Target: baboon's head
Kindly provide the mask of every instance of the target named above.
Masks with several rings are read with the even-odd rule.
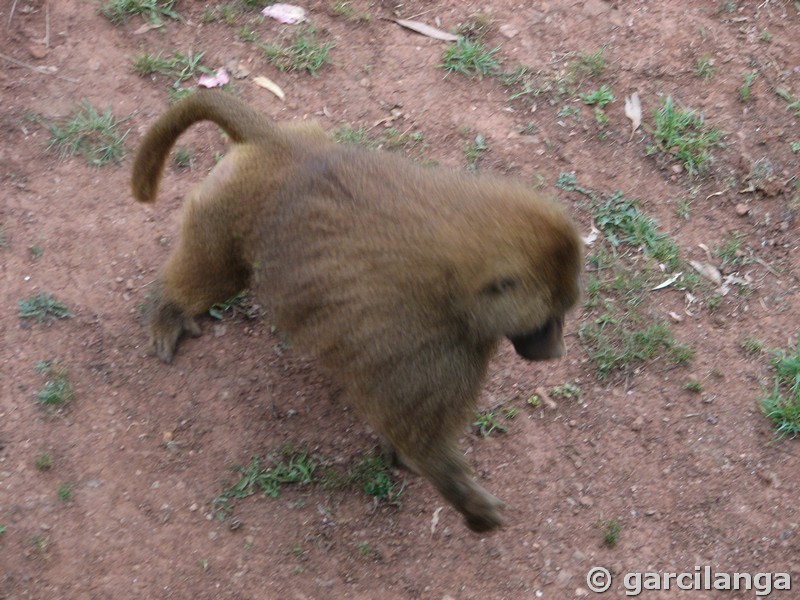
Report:
[[[559,358],[566,354],[566,348],[563,337],[563,329],[564,317],[560,315],[550,319],[540,328],[524,334],[508,337],[519,355],[528,360],[545,360]]]
[[[582,268],[582,242],[575,226],[566,214],[557,206],[538,206],[534,209],[517,213],[514,220],[504,224],[501,240],[496,236],[488,236],[489,243],[484,245],[479,273],[475,283],[470,310],[470,320],[479,338],[494,339],[506,337],[512,342],[517,353],[528,360],[544,360],[562,357],[566,350],[563,338],[564,316],[577,301],[580,294],[580,272]]]

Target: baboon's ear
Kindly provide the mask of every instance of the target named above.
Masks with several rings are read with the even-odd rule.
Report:
[[[527,360],[536,361],[552,359],[563,357],[566,353],[566,349],[563,338],[563,315],[548,320],[542,327],[522,335],[509,337],[517,353]]]

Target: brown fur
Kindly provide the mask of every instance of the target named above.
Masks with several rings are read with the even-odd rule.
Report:
[[[394,449],[402,463],[429,479],[477,533],[500,526],[502,503],[476,484],[456,443],[475,407],[489,361],[502,337],[509,337],[521,355],[534,361],[563,355],[562,327],[564,314],[578,299],[582,244],[572,221],[559,206],[520,185],[496,179],[461,175],[442,169],[424,169],[394,155],[332,143],[316,126],[276,126],[240,101],[220,91],[202,91],[172,106],[145,135],[133,167],[132,186],[136,199],[153,203],[167,154],[178,136],[196,121],[210,120],[222,127],[234,142],[230,152],[186,199],[180,241],[154,286],[149,327],[154,350],[166,363],[171,360],[181,333],[200,334],[194,318],[248,286],[270,311],[276,324],[291,335],[294,345],[313,354],[335,374],[346,395]]]

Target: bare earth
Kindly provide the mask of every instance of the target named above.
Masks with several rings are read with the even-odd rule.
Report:
[[[795,343],[800,314],[797,208],[800,120],[775,90],[800,96],[800,14],[792,1],[640,1],[354,1],[349,5],[361,20],[338,14],[330,0],[305,2],[320,37],[336,44],[318,77],[279,71],[237,33],[245,25],[266,43],[286,28],[248,8],[232,21],[203,22],[204,3],[179,0],[174,9],[184,18],[144,32],[141,16],[116,27],[97,12],[98,2],[75,0],[6,0],[0,10],[0,206],[0,299],[0,598],[282,599],[377,598],[473,599],[591,597],[585,574],[597,564],[617,575],[608,597],[625,597],[625,572],[685,572],[706,564],[717,572],[791,573],[795,591],[773,592],[773,598],[795,598],[800,584],[799,441],[778,441],[757,403],[773,382],[768,351]],[[138,77],[130,68],[134,56],[162,51],[202,52],[205,66],[245,65],[250,76],[234,81],[234,92],[277,121],[317,119],[326,130],[367,128],[373,140],[392,129],[424,135],[425,148],[405,149],[415,158],[466,170],[465,148],[481,133],[487,144],[477,168],[536,184],[568,205],[586,235],[592,228],[585,196],[556,188],[558,174],[575,171],[579,184],[606,196],[620,189],[679,243],[682,260],[708,262],[745,280],[712,310],[675,286],[648,293],[644,313],[669,321],[674,337],[697,353],[686,367],[659,357],[601,379],[576,331],[597,318],[597,311],[581,305],[570,317],[567,360],[527,364],[506,344],[493,364],[480,405],[516,407],[506,433],[482,437],[466,427],[463,445],[483,486],[508,503],[506,528],[489,537],[474,536],[425,480],[394,471],[395,485],[406,485],[400,504],[378,503],[356,487],[284,486],[277,500],[259,494],[233,502],[233,514],[223,521],[212,517],[212,500],[239,478],[231,467],[279,453],[288,443],[341,473],[374,449],[377,439],[312,363],[286,349],[265,319],[236,314],[203,321],[204,336],[184,342],[173,364],[163,365],[149,354],[141,311],[149,286],[175,241],[183,194],[207,172],[227,144],[213,126],[198,126],[178,142],[195,156],[192,170],[169,167],[155,208],[134,203],[127,188],[131,156],[142,133],[169,104],[168,77]],[[496,77],[471,80],[439,69],[446,43],[418,35],[387,19],[412,18],[452,31],[478,13],[488,16],[487,48],[499,47],[504,69],[522,63],[552,80],[576,57],[605,48],[606,71],[581,85],[580,92],[610,85],[617,101],[605,108],[609,121],[602,136],[590,106],[549,90],[526,104]],[[647,155],[653,114],[663,94],[697,110],[727,135],[706,177],[692,179],[667,160]],[[126,158],[119,164],[94,169],[80,156],[63,159],[47,150],[47,123],[64,123],[84,99],[127,120]],[[45,380],[35,367],[40,360],[58,361],[74,384],[75,398],[61,410],[47,412],[35,400]],[[75,315],[48,325],[19,318],[19,300],[50,292]],[[535,407],[526,402],[534,393],[568,383],[579,386],[582,403],[560,397]],[[632,136],[623,98],[637,90],[642,99],[644,126]],[[741,233],[743,261],[725,266],[712,250]],[[748,192],[751,167],[765,157],[774,168],[771,180]],[[285,103],[251,82],[258,74],[271,78],[286,91]],[[686,598],[753,598],[756,592],[694,591]],[[620,524],[617,546],[603,544],[604,522]],[[766,352],[749,356],[740,346],[746,337],[762,340]],[[745,73],[757,72],[749,102],[739,99]],[[698,62],[708,58],[715,73],[709,80],[696,75]],[[45,453],[53,462],[46,471],[34,464]],[[688,219],[678,213],[679,201],[691,201]],[[684,597],[674,592],[649,592],[648,598]],[[683,388],[690,381],[702,382],[700,394]]]

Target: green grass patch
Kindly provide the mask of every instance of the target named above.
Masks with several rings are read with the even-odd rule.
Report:
[[[468,144],[465,148],[465,153],[467,161],[467,166],[470,171],[476,171],[478,167],[478,163],[482,156],[489,150],[489,146],[487,144],[483,135],[477,134],[473,143]]]
[[[53,462],[51,455],[47,453],[44,453],[37,456],[34,463],[38,471],[46,471],[52,468]]]
[[[44,386],[37,394],[36,398],[38,403],[44,407],[50,409],[58,409],[63,407],[71,401],[74,397],[74,389],[69,379],[67,369],[49,361],[40,361],[36,366],[36,370],[46,378],[46,382]]]
[[[370,138],[368,129],[362,127],[357,129],[354,128],[349,125],[345,125],[334,130],[333,135],[334,139],[339,143],[369,147],[375,146],[375,142]]]
[[[583,403],[581,396],[581,390],[579,386],[571,382],[567,382],[562,385],[553,387],[550,391],[550,395],[553,397],[572,400],[579,404]]]
[[[162,57],[163,53],[153,54],[145,52],[132,59],[131,70],[136,74],[143,77],[154,75],[168,75],[172,73],[173,63],[172,59]]]
[[[679,265],[679,247],[668,235],[660,231],[656,221],[642,212],[638,201],[626,198],[618,191],[605,199],[595,192],[579,185],[573,173],[561,173],[555,185],[561,189],[580,193],[589,198],[595,224],[602,232],[615,251],[623,244],[639,248],[647,255],[673,269]]]
[[[715,75],[715,70],[711,56],[707,54],[702,57],[697,61],[695,69],[695,75],[700,78],[707,80],[709,80]]]
[[[48,324],[55,320],[74,317],[63,303],[55,298],[52,294],[41,292],[38,294],[19,301],[19,317],[25,319],[34,319],[40,324],[44,323]]]
[[[695,354],[692,350],[676,342],[672,334],[668,323],[660,320],[642,322],[637,315],[626,312],[609,310],[599,316],[594,323],[583,325],[578,330],[579,338],[598,370],[598,378],[604,379],[614,372],[628,373],[634,367],[662,356],[680,365],[688,363]]]
[[[714,248],[713,252],[720,260],[722,267],[740,266],[746,263],[747,259],[747,255],[742,249],[743,242],[747,238],[747,234],[743,233],[735,232],[726,240],[721,244]]]
[[[271,456],[267,458],[268,467],[263,465],[261,459],[257,456],[252,457],[249,464],[243,467],[236,467],[241,478],[214,500],[212,506],[214,514],[222,521],[232,510],[232,501],[249,497],[259,492],[266,496],[276,498],[280,496],[282,486],[290,484],[308,484],[312,482],[314,472],[317,466],[317,462],[311,459],[307,451],[303,452],[295,452],[290,449],[284,449],[278,457]]]
[[[240,479],[212,501],[212,512],[219,520],[223,520],[233,512],[233,504],[235,500],[246,498],[260,492],[265,496],[279,498],[283,485],[298,485],[319,484],[328,491],[353,487],[357,487],[367,495],[380,502],[385,502],[400,506],[400,500],[405,490],[405,485],[396,483],[392,477],[391,468],[385,461],[382,454],[372,453],[361,457],[344,473],[324,465],[324,461],[318,458],[312,458],[308,451],[295,451],[288,447],[281,450],[275,455],[268,456],[264,462],[258,457],[253,457],[247,467],[236,467],[236,472],[240,475]]]
[[[85,99],[81,105],[64,124],[50,124],[46,125],[51,135],[47,151],[54,150],[64,158],[79,155],[85,156],[88,164],[97,167],[110,163],[120,163],[125,154],[124,141],[131,129],[120,132],[120,125],[129,118],[117,119],[108,108],[102,114]]]
[[[176,51],[165,57],[163,53],[153,54],[146,52],[133,58],[131,64],[131,70],[140,76],[145,77],[157,75],[166,77],[172,80],[169,91],[171,97],[174,101],[193,93],[191,89],[181,87],[184,83],[190,80],[196,80],[203,75],[211,75],[215,72],[202,64],[205,51],[184,53]]]
[[[546,94],[550,96],[551,105],[572,99],[586,80],[600,77],[606,72],[605,47],[595,53],[574,55],[563,67],[547,72],[541,70],[535,71],[526,65],[518,65],[510,71],[498,71],[493,73],[503,85],[510,89],[509,101],[520,100],[526,105],[530,105],[539,97]],[[597,90],[579,94],[581,100],[590,105],[594,105],[596,110],[595,114],[599,125],[604,126],[607,119],[601,108],[614,101],[613,94],[608,85],[603,85]],[[580,110],[569,106],[565,111],[558,116],[577,116]]]
[[[617,192],[601,204],[595,206],[594,212],[596,224],[615,248],[622,244],[626,244],[640,248],[648,255],[673,269],[678,265],[679,255],[679,249],[677,245],[668,235],[661,232],[656,221],[641,211],[637,201],[624,198],[621,193]]]
[[[779,88],[775,91],[777,95],[787,102],[787,109],[793,112],[796,116],[800,117],[800,100],[796,99],[790,92],[783,88]]]
[[[290,39],[281,39],[273,44],[262,44],[261,48],[266,58],[275,66],[283,71],[305,71],[313,77],[317,77],[317,72],[326,64],[331,63],[329,53],[335,46],[334,42],[323,42],[318,39],[315,28],[311,26],[299,28]]]
[[[101,7],[100,13],[115,25],[120,25],[126,22],[133,16],[141,16],[146,20],[155,25],[163,25],[163,19],[181,20],[180,15],[173,10],[175,0],[112,0]]]
[[[760,402],[763,412],[774,424],[777,439],[794,438],[800,434],[800,336],[798,336],[798,344],[792,349],[775,352],[771,365],[775,371],[775,376],[773,388]]]
[[[388,128],[379,136],[370,136],[369,130],[365,127],[355,128],[349,125],[345,125],[334,130],[333,137],[337,142],[352,145],[357,145],[369,148],[380,148],[391,151],[400,151],[412,159],[418,159],[423,157],[428,148],[423,132],[401,131],[395,128]]]
[[[203,23],[223,22],[230,26],[235,25],[239,18],[243,13],[243,5],[235,2],[206,7],[200,17],[200,21]]]
[[[614,102],[615,98],[610,87],[606,85],[602,85],[599,89],[591,92],[584,93],[580,93],[579,97],[584,104],[596,106],[601,109],[609,104]]]
[[[369,23],[372,19],[371,13],[365,12],[358,12],[352,7],[352,3],[350,1],[342,0],[335,0],[330,7],[332,13],[336,16],[342,17],[351,22],[360,22]]]
[[[508,99],[511,101],[519,99],[526,105],[532,104],[536,98],[543,94],[545,90],[541,81],[538,73],[534,73],[529,67],[523,65],[519,65],[511,71],[499,73],[498,78],[503,85],[510,88],[511,92]]]
[[[744,81],[742,85],[739,89],[739,99],[743,102],[747,102],[751,100],[752,94],[752,86],[757,78],[758,74],[756,71],[753,71],[744,75]]]
[[[250,298],[248,290],[244,290],[232,298],[224,302],[214,304],[209,309],[208,314],[214,319],[219,320],[223,320],[227,312],[233,315],[241,312],[250,318],[256,316],[252,314],[251,307],[249,307],[249,300]]]
[[[482,77],[500,74],[500,61],[495,55],[500,50],[499,46],[488,51],[480,41],[462,37],[456,43],[448,46],[442,57],[442,62],[439,66],[445,70],[447,76],[453,73],[458,73],[471,79],[481,79]]]
[[[691,177],[705,173],[712,158],[711,149],[724,146],[722,140],[726,133],[707,127],[703,116],[696,111],[682,108],[677,105],[670,96],[662,100],[661,106],[654,114],[654,128],[652,133],[655,143],[647,148],[647,155],[660,153],[680,162]]]
[[[70,501],[73,497],[73,493],[72,488],[67,484],[63,484],[65,485],[60,486],[57,491],[57,495],[60,501],[65,503]]]
[[[580,53],[575,61],[571,62],[571,69],[576,75],[578,79],[590,77],[593,78],[599,78],[606,72],[607,66],[607,62],[605,58],[605,46],[594,53]]]
[[[386,462],[382,454],[376,453],[364,457],[357,461],[350,470],[348,478],[351,484],[359,486],[365,494],[380,501],[398,502],[404,491],[404,486],[396,484],[392,479],[391,468]]]
[[[193,153],[188,149],[184,147],[176,147],[173,156],[173,163],[179,170],[189,170],[193,168],[195,160]]]
[[[613,548],[617,546],[621,529],[621,525],[619,521],[615,519],[609,519],[611,520],[606,520],[601,523],[601,527],[603,534],[603,544],[609,548]]]
[[[591,273],[587,280],[585,291],[585,308],[590,312],[590,320],[578,329],[579,340],[598,370],[598,378],[603,379],[614,373],[630,373],[641,365],[656,360],[665,360],[681,366],[690,362],[695,352],[674,339],[668,322],[661,318],[649,316],[648,309],[659,292],[654,290],[670,277],[662,268],[674,273],[671,284],[680,289],[679,285],[701,287],[700,281],[676,279],[678,272],[687,272],[687,266],[681,263],[679,247],[671,237],[661,231],[654,220],[641,211],[638,202],[625,198],[619,191],[607,197],[579,185],[574,173],[562,173],[556,183],[559,188],[584,195],[589,201],[584,208],[590,211],[594,222],[604,235],[592,243],[592,253],[587,256]]]
[[[488,437],[494,433],[505,433],[508,431],[508,427],[502,423],[501,418],[496,412],[487,409],[477,413],[476,420],[473,424],[479,434],[483,437]]]
[[[700,394],[704,391],[704,386],[701,381],[691,380],[684,384],[683,386],[685,390],[695,394]]]
[[[519,409],[511,404],[501,403],[494,406],[486,408],[476,412],[476,419],[473,426],[478,434],[485,438],[495,433],[508,433],[508,426],[503,423],[512,420],[518,415]]]
[[[764,349],[764,343],[760,339],[753,337],[746,337],[739,342],[739,346],[747,355],[754,356],[762,353]]]

